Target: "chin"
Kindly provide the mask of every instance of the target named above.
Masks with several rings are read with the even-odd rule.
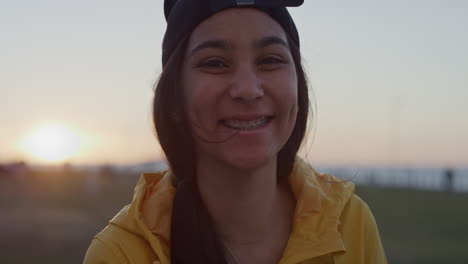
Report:
[[[228,165],[234,169],[246,171],[250,171],[262,168],[276,163],[277,155],[252,155],[240,154],[240,155],[228,157],[225,161]]]

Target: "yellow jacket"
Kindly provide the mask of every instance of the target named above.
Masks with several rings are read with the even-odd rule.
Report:
[[[374,218],[365,202],[354,194],[354,184],[343,181],[330,175],[320,174],[315,171],[307,164],[299,160],[289,178],[289,182],[296,199],[295,217],[292,232],[279,264],[386,264],[387,262]],[[104,230],[95,236],[88,250],[84,260],[85,264],[123,263],[134,264],[170,264],[170,228],[172,209],[172,203],[175,192],[172,182],[172,174],[168,172],[143,174],[136,187],[132,203],[123,208],[110,222]]]

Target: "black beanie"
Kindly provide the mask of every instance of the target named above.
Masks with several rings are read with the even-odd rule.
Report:
[[[165,65],[178,44],[189,34],[190,34],[197,25],[212,15],[224,9],[235,7],[255,7],[267,13],[282,26],[285,31],[299,48],[299,37],[297,29],[286,7],[291,6],[300,6],[305,0],[164,0],[164,10],[167,26],[163,41],[162,54],[162,64]]]

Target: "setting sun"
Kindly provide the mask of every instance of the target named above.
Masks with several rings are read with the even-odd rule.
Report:
[[[24,150],[29,154],[43,161],[50,162],[61,162],[73,156],[78,150],[80,144],[79,139],[76,134],[64,126],[56,124],[49,124],[40,127],[24,139],[23,146]]]

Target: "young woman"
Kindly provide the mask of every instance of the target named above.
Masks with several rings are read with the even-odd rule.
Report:
[[[299,6],[304,1],[202,0],[165,1],[165,13],[168,23],[163,45],[163,71],[156,86],[154,102],[154,121],[159,140],[171,169],[165,172],[144,174],[136,187],[134,201],[117,215],[103,231],[94,238],[85,258],[85,263],[254,263],[258,264],[327,263],[387,263],[374,219],[365,203],[353,194],[354,185],[316,172],[296,156],[306,130],[309,110],[308,87],[301,63],[298,32],[285,6]]]

